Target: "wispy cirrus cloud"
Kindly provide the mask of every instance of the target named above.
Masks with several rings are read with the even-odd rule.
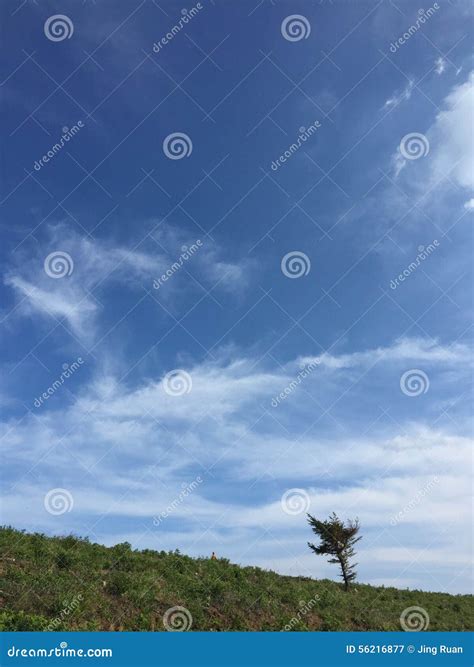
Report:
[[[174,298],[176,294],[188,292],[202,280],[206,285],[239,295],[246,288],[255,265],[247,258],[240,262],[224,261],[221,250],[214,242],[207,238],[190,262],[181,260],[175,274],[169,270],[176,267],[181,255],[195,240],[173,228],[163,226],[156,236],[161,242],[142,249],[125,246],[111,240],[104,240],[81,236],[64,225],[58,225],[50,228],[46,240],[30,252],[24,251],[20,252],[15,263],[7,270],[4,279],[5,284],[13,289],[17,297],[15,315],[36,316],[43,318],[55,318],[64,322],[75,336],[87,342],[93,341],[100,333],[99,318],[103,308],[102,295],[109,286],[118,285],[124,290],[147,291],[152,289],[153,281],[168,272],[168,279],[160,293],[160,298]],[[54,262],[57,254],[65,257],[64,276],[54,276]],[[197,279],[193,280],[192,275],[197,274]]]
[[[391,346],[383,347],[365,351],[339,355],[323,354],[320,358],[321,364],[336,369],[349,368],[357,366],[363,366],[381,361],[385,363],[416,361],[420,363],[427,362],[431,363],[466,364],[472,364],[471,350],[467,345],[460,343],[454,343],[446,345],[441,345],[438,340],[418,338],[403,338],[394,342]],[[307,363],[310,359],[304,358],[303,362]]]
[[[81,337],[86,335],[94,319],[98,309],[96,302],[88,296],[82,289],[68,285],[67,289],[57,290],[46,289],[43,279],[39,283],[45,287],[40,287],[32,282],[14,274],[9,274],[5,280],[5,284],[13,288],[17,293],[19,300],[18,313],[30,316],[37,315],[59,319],[64,318],[74,333]]]
[[[401,102],[410,100],[414,87],[414,80],[410,79],[404,89],[400,91],[396,92],[389,98],[385,101],[384,106],[385,109],[393,107],[398,106]]]

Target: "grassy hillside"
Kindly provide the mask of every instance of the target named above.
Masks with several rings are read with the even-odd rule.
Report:
[[[168,609],[175,606],[185,607],[192,614],[192,630],[282,630],[289,627],[293,630],[400,630],[400,615],[408,606],[422,607],[430,616],[429,630],[465,630],[474,628],[472,597],[375,587],[359,584],[346,594],[340,584],[327,580],[283,576],[254,567],[239,567],[226,560],[194,559],[175,552],[132,551],[127,543],[109,548],[74,537],[50,538],[37,534],[29,534],[3,527],[0,531],[0,630],[163,630],[163,616]]]

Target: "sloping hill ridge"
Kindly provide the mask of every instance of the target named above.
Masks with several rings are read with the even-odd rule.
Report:
[[[225,559],[191,558],[177,552],[133,551],[127,543],[108,548],[74,536],[52,538],[39,534],[30,534],[7,527],[0,529],[0,630],[81,630],[162,631],[168,628],[208,631],[283,631],[335,631],[400,630],[400,615],[409,607],[421,607],[429,618],[429,630],[472,630],[474,626],[472,596],[422,592],[357,584],[347,594],[336,581],[284,576],[254,567],[239,567]],[[168,611],[177,606],[186,609]]]

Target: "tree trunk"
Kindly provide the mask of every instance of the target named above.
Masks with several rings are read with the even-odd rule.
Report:
[[[344,559],[340,556],[338,556],[342,572],[344,583],[344,587],[345,591],[348,591],[349,587],[349,582],[347,577],[346,566]]]

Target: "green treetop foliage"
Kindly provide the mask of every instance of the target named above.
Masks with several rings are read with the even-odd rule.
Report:
[[[361,539],[361,535],[357,537],[360,527],[358,520],[354,521],[350,520],[346,523],[340,520],[334,512],[330,516],[328,520],[320,521],[308,513],[308,521],[313,531],[321,540],[318,546],[308,542],[310,549],[317,555],[329,555],[333,557],[328,560],[331,563],[339,564],[341,571],[341,576],[344,582],[344,587],[347,591],[350,583],[356,578],[355,564],[351,564],[350,560],[354,555],[354,545]]]

